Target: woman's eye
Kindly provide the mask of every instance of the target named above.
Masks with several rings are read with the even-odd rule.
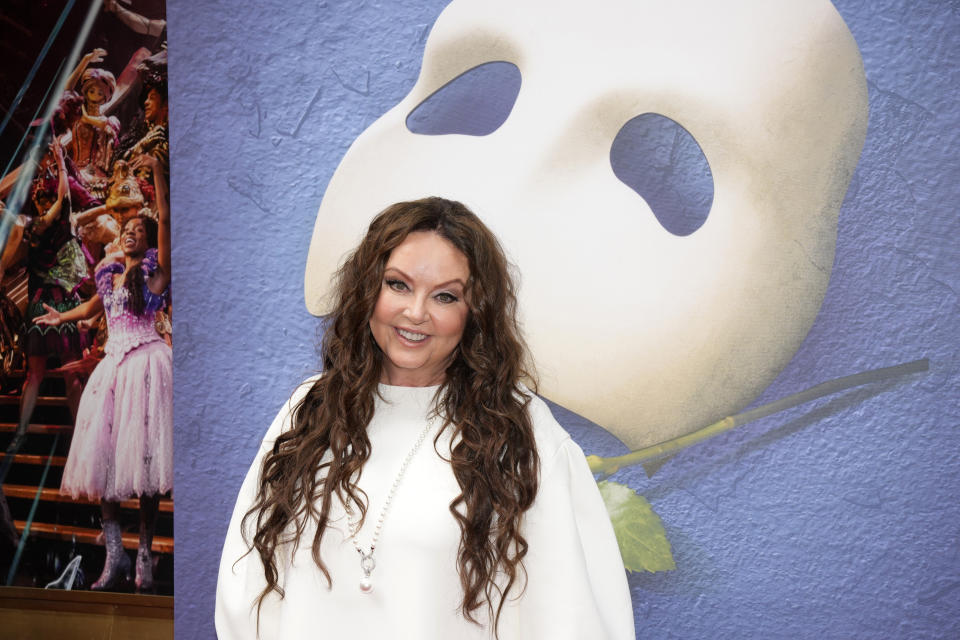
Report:
[[[444,304],[448,304],[452,303],[457,302],[458,298],[452,294],[447,292],[442,292],[435,296],[436,300]]]
[[[385,283],[391,290],[402,292],[408,289],[406,283],[400,280],[390,279],[386,279]]]

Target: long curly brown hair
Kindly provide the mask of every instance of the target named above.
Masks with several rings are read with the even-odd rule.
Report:
[[[527,406],[530,392],[522,389],[521,381],[535,388],[516,315],[516,295],[508,263],[496,237],[463,204],[439,198],[428,198],[389,206],[371,222],[366,236],[337,273],[334,306],[322,343],[323,373],[294,410],[292,428],[279,436],[264,460],[256,501],[243,520],[254,519],[256,527],[251,543],[263,562],[266,584],[257,601],[258,610],[271,590],[283,597],[276,559],[280,546],[291,540],[287,526],[295,527],[294,545],[298,544],[310,518],[318,523],[312,543],[312,558],[329,582],[332,578],[319,553],[334,495],[359,505],[362,518],[366,515],[365,497],[354,483],[372,448],[365,429],[371,420],[384,356],[370,332],[369,322],[384,283],[384,269],[392,250],[414,231],[433,231],[447,240],[467,257],[470,275],[465,294],[469,310],[464,332],[436,397],[438,414],[444,419],[444,428],[454,430],[450,465],[462,492],[448,507],[461,532],[457,564],[463,595],[461,610],[466,619],[479,624],[477,610],[487,604],[496,628],[508,592],[518,587],[528,546],[521,532],[522,515],[532,505],[538,489],[539,461]]]

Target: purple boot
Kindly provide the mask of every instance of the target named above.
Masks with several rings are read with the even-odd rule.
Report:
[[[128,581],[130,577],[130,560],[123,548],[122,541],[122,533],[119,523],[115,520],[103,520],[103,529],[106,551],[105,565],[99,579],[91,585],[90,590],[101,591],[113,590],[122,581]]]

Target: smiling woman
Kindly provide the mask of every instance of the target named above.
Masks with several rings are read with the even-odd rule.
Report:
[[[91,590],[111,590],[119,586],[129,572],[130,561],[123,548],[119,503],[129,498],[139,497],[140,527],[135,570],[136,591],[151,591],[154,587],[152,544],[160,496],[173,488],[172,350],[155,328],[155,315],[167,302],[171,260],[169,210],[166,198],[167,186],[156,157],[142,155],[135,164],[152,169],[159,213],[158,222],[145,213],[125,221],[120,243],[121,254],[109,253],[97,267],[95,276],[97,292],[90,300],[62,313],[45,304],[46,314],[35,319],[38,324],[54,326],[89,318],[104,310],[110,334],[105,357],[93,371],[81,397],[71,445],[61,484],[61,492],[76,498],[83,496],[101,500],[106,557],[103,571]]]
[[[410,234],[391,254],[386,266],[383,286],[370,321],[370,328],[376,342],[385,356],[381,382],[401,386],[426,386],[440,383],[464,332],[468,311],[464,293],[470,272],[466,257],[448,241],[434,231],[418,231]]]
[[[617,542],[595,483],[579,448],[555,421],[546,405],[527,386],[526,352],[516,319],[516,297],[506,258],[494,235],[462,204],[438,198],[393,204],[373,220],[364,239],[339,270],[335,306],[323,343],[324,373],[304,383],[273,423],[240,492],[223,551],[217,597],[217,630],[221,638],[313,638],[321,619],[325,634],[355,637],[434,638],[634,638],[631,604]]]

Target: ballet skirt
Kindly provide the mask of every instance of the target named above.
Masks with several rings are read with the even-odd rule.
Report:
[[[153,294],[144,282],[145,307],[142,314],[135,314],[129,307],[126,286],[114,290],[114,275],[124,273],[124,262],[114,262],[99,266],[95,277],[98,293],[102,301],[109,331],[104,358],[95,368],[84,389],[61,485],[61,492],[77,498],[82,495],[110,500],[119,500],[142,495],[162,494],[173,488],[173,445],[172,350],[156,331],[154,318],[156,311],[164,307],[167,296]],[[145,279],[157,269],[157,251],[149,248],[141,265]]]
[[[316,524],[308,522],[299,544],[283,543],[278,550],[279,585],[285,593],[283,598],[273,591],[263,600],[258,622],[256,599],[266,584],[260,555],[248,552],[255,517],[241,522],[255,500],[262,461],[279,434],[291,426],[291,412],[314,381],[310,379],[301,386],[271,425],[241,488],[224,545],[217,588],[216,627],[220,640],[288,639],[295,640],[320,637],[391,638],[425,640],[491,640],[495,634],[486,607],[474,612],[482,624],[469,622],[460,611],[462,589],[456,566],[460,531],[448,507],[460,490],[449,463],[452,429],[446,428],[433,445],[443,421],[433,416],[435,387],[401,387],[380,385],[373,418],[367,429],[372,449],[356,484],[368,495],[367,518],[356,539],[367,550],[386,498],[404,460],[429,421],[429,433],[408,465],[390,504],[377,542],[371,592],[365,593],[358,587],[362,572],[343,505],[334,499],[320,553],[332,576],[329,584],[310,556]],[[532,396],[528,405],[540,458],[540,486],[534,503],[523,518],[522,534],[530,546],[523,563],[527,576],[525,589],[512,588],[499,621],[499,640],[543,639],[560,640],[631,640],[635,638],[632,607],[625,572],[610,520],[582,451],[561,428],[542,399]]]

